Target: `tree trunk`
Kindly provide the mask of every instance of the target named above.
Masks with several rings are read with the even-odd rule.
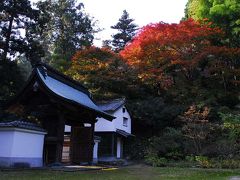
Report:
[[[12,15],[10,19],[8,28],[7,32],[5,45],[3,51],[3,61],[6,61],[7,59],[7,54],[9,50],[10,36],[11,38],[12,27],[14,18],[13,15]]]

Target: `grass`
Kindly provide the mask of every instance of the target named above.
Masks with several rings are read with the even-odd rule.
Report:
[[[153,180],[155,179],[157,180],[162,179],[166,180],[170,179],[185,180],[203,180],[207,179],[212,180],[224,180],[228,179],[233,176],[240,176],[240,170],[209,169],[187,168],[173,168],[165,167],[167,168],[157,167],[151,167],[143,165],[134,165],[136,166],[131,166],[118,169],[94,171],[87,171],[67,172],[48,170],[26,170],[0,171],[0,180],[77,180],[81,179],[88,180],[88,179],[95,180],[101,179],[106,180],[133,180],[149,179]]]

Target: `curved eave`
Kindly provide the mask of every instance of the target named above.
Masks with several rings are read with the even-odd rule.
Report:
[[[36,68],[36,73],[37,77],[45,90],[52,95],[53,95],[58,98],[71,104],[79,106],[87,109],[94,112],[97,116],[98,117],[102,117],[108,120],[113,121],[111,120],[115,119],[115,117],[108,114],[102,111],[94,109],[85,105],[75,101],[71,99],[69,99],[60,95],[56,93],[46,85],[44,81],[40,75],[37,69]]]

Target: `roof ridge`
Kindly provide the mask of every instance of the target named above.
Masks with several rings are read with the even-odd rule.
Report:
[[[45,88],[49,93],[54,93],[56,96],[61,98],[70,103],[75,103],[89,109],[96,111],[102,115],[104,118],[104,115],[106,119],[114,119],[114,117],[101,110],[94,102],[90,96],[90,95],[86,93],[81,89],[79,89],[74,86],[72,86],[65,82],[60,80],[54,76],[49,74],[44,77],[44,72],[43,75],[39,68],[36,68],[37,74],[38,77],[41,82]]]
[[[12,121],[0,122],[0,127],[9,127],[20,128],[34,130],[45,131],[39,124],[32,122],[21,120],[14,120]]]
[[[121,98],[117,98],[109,100],[105,100],[97,101],[97,104],[105,104],[109,103],[117,101],[116,102],[124,101],[125,103],[126,99],[127,98],[123,97]]]
[[[92,95],[91,94],[86,87],[81,84],[81,83],[58,71],[49,65],[46,64],[42,62],[38,62],[40,63],[36,64],[34,68],[37,69],[40,67],[43,67],[43,70],[45,70],[44,68],[49,71],[66,80],[66,81],[63,82],[62,79],[58,78],[55,76],[53,77],[60,81],[74,88],[75,89],[79,90],[85,93],[91,98],[92,98]],[[41,70],[40,71],[41,73]]]
[[[106,112],[109,111],[115,111],[125,104],[126,100],[125,98],[120,98],[122,99],[118,98],[120,99],[115,99],[110,101],[100,102],[97,103],[97,104],[102,110]]]

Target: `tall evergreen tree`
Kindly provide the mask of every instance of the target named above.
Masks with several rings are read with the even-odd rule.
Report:
[[[1,0],[0,3],[0,116],[3,105],[20,89],[22,85],[24,80],[20,69],[17,64],[13,59],[20,54],[26,57],[28,57],[27,60],[32,61],[31,52],[38,53],[39,47],[34,46],[39,43],[33,38],[27,38],[26,34],[28,28],[34,28],[38,22],[39,10],[33,9],[29,0]]]
[[[31,45],[36,43],[34,39],[32,39],[31,43],[26,37],[24,31],[27,27],[31,27],[36,26],[38,19],[38,10],[32,8],[29,0],[2,0],[0,3],[0,55],[2,60],[6,61],[9,57],[13,57],[17,54],[20,53],[20,54],[29,52],[29,48],[34,50],[34,51],[38,50],[33,47],[30,46],[33,46]]]
[[[113,50],[116,52],[118,52],[123,49],[128,42],[131,41],[135,34],[137,29],[137,25],[134,23],[132,22],[135,20],[129,17],[129,13],[125,10],[124,10],[122,15],[117,24],[113,26],[111,26],[111,28],[116,30],[119,32],[113,35],[112,34],[113,39],[112,42]]]
[[[44,22],[47,18],[48,23],[39,27],[39,31],[40,35],[43,40],[43,44],[49,55],[50,63],[57,68],[61,70],[61,66],[65,66],[67,62],[71,59],[72,55],[78,50],[91,45],[94,37],[95,30],[93,27],[92,19],[84,12],[84,5],[81,3],[77,3],[76,0],[58,0],[54,1],[48,0],[43,2],[39,2],[37,5],[41,12],[41,17]]]

